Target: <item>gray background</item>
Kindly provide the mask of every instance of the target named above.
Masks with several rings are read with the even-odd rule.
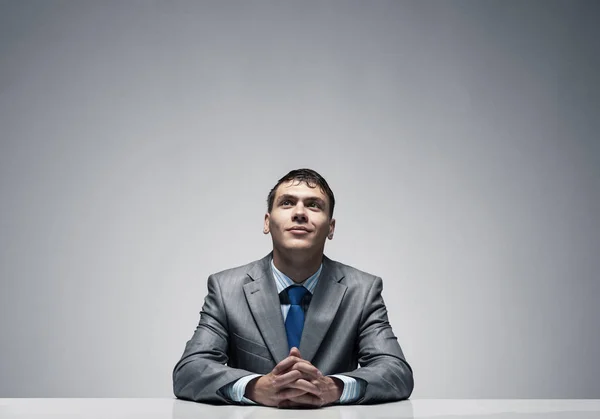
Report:
[[[600,280],[600,173],[599,2],[565,1],[371,1],[186,1],[168,2],[4,1],[0,2],[0,397],[171,397],[171,373],[197,323],[209,274],[262,257],[270,250],[270,238],[261,233],[267,191],[289,169],[307,166],[322,172],[338,199],[336,238],[325,247],[328,256],[383,277],[390,320],[416,376],[415,398],[600,398]]]

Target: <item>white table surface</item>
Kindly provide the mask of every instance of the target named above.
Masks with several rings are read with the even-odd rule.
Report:
[[[401,418],[472,419],[481,418],[498,419],[600,419],[600,399],[592,400],[449,400],[421,399],[369,406],[333,406],[315,410],[280,410],[271,408],[248,406],[214,406],[166,398],[130,399],[26,399],[6,399],[0,399],[0,419],[50,418],[73,419],[98,419],[102,418],[131,419],[140,419],[171,418],[175,419],[266,418],[356,419]]]

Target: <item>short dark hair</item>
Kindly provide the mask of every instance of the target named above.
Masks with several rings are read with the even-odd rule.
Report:
[[[330,205],[329,212],[330,219],[333,215],[335,203],[334,195],[327,182],[320,174],[313,170],[304,168],[291,171],[281,178],[271,190],[268,195],[267,201],[269,214],[272,211],[276,190],[283,182],[296,181],[299,183],[303,182],[308,186],[312,188],[318,187],[328,196]]]

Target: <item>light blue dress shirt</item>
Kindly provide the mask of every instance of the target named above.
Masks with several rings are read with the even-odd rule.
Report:
[[[224,395],[232,401],[248,404],[257,404],[244,396],[246,387],[249,382],[255,378],[262,376],[259,374],[253,374],[240,378],[235,382],[223,388]],[[363,382],[350,377],[336,374],[329,376],[340,379],[344,384],[343,391],[339,401],[340,404],[352,403],[358,399],[362,393]],[[273,275],[275,279],[278,294],[292,285],[297,285],[296,283],[276,268],[272,259],[271,266]],[[312,295],[319,279],[322,269],[322,264],[317,272],[300,284],[306,288]],[[281,304],[281,309],[284,322],[285,322],[290,306],[289,304]]]

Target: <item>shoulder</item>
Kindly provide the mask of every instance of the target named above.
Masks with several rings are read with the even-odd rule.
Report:
[[[208,277],[219,282],[226,281],[229,283],[232,281],[236,281],[247,282],[248,279],[263,271],[267,267],[270,260],[270,255],[268,255],[261,259],[253,261],[249,263],[235,267],[227,269],[214,273]]]
[[[235,267],[223,270],[212,274],[208,277],[207,284],[208,292],[220,294],[223,301],[231,299],[238,300],[242,297],[244,286],[245,285],[258,277],[257,273],[261,272],[264,259],[259,260]]]

